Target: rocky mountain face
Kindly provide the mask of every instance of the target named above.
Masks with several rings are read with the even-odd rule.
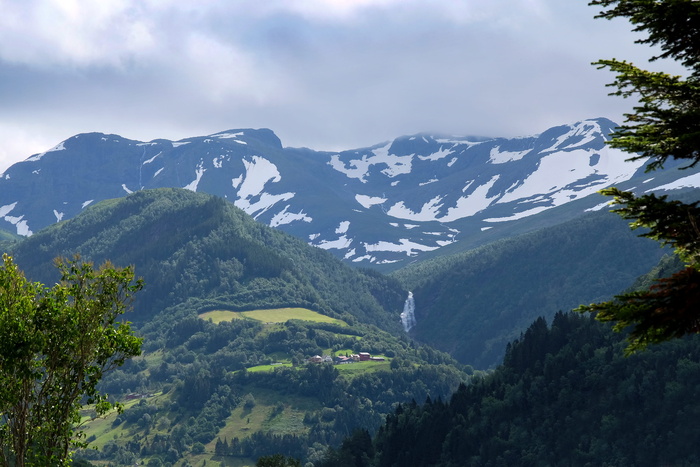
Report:
[[[601,118],[551,128],[538,135],[516,138],[449,137],[424,134],[402,137],[370,147],[339,152],[325,152],[302,148],[286,148],[270,129],[239,129],[177,141],[161,140],[142,142],[100,133],[80,134],[10,167],[0,178],[0,227],[27,236],[49,225],[73,217],[93,203],[149,188],[176,187],[222,196],[259,221],[292,234],[353,264],[394,269],[450,245],[452,250],[477,246],[501,237],[530,230],[542,224],[552,225],[584,212],[604,208],[606,200],[595,192],[610,185],[645,191],[700,186],[698,171],[672,171],[644,174],[645,161],[625,162],[627,155],[604,144],[615,123]],[[558,208],[576,200],[574,211]]]

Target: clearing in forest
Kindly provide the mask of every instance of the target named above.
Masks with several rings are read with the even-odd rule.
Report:
[[[198,316],[201,318],[207,320],[211,319],[215,324],[224,321],[230,321],[234,319],[251,319],[267,323],[282,323],[292,319],[308,321],[331,323],[346,326],[345,322],[341,320],[329,317],[305,308],[289,307],[290,308],[262,309],[239,312],[224,310],[215,310],[203,313]]]

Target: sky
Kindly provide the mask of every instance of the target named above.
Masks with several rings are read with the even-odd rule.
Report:
[[[550,127],[596,117],[607,117],[619,123],[634,102],[608,95],[613,75],[590,64],[595,60],[615,57],[643,65],[652,54],[649,47],[633,43],[638,37],[625,20],[593,19],[598,10],[585,0],[15,0],[0,1],[0,171],[79,133],[102,132],[142,141],[163,138],[173,140],[244,128],[271,128],[286,146],[331,151],[366,147],[404,135],[427,132],[444,134],[510,137],[537,134]]]

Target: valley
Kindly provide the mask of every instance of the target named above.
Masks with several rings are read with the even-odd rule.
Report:
[[[405,210],[401,236],[408,232],[432,236],[436,248],[420,249],[418,237],[402,238],[417,254],[402,252],[377,237],[375,244],[406,257],[400,261],[381,259],[356,261],[348,248],[353,222],[340,221],[324,238],[293,229],[299,222],[270,226],[245,210],[268,196],[260,190],[247,196],[250,206],[201,190],[207,184],[203,168],[196,185],[141,189],[85,204],[71,216],[65,214],[30,235],[7,235],[3,245],[31,279],[49,284],[56,281],[51,264],[55,257],[76,255],[99,264],[107,260],[119,266],[133,265],[145,284],[128,318],[143,341],[143,353],[105,376],[99,388],[124,404],[124,412],[89,421],[90,409],[84,410],[86,439],[96,448],[78,451],[75,457],[95,465],[202,465],[253,466],[258,458],[279,453],[321,467],[358,432],[381,436],[397,410],[417,410],[415,404],[442,404],[460,396],[463,387],[479,387],[502,373],[517,345],[528,345],[533,323],[553,322],[556,329],[568,322],[561,315],[584,303],[605,300],[631,286],[638,277],[668,260],[670,252],[629,230],[627,223],[603,209],[597,194],[573,193],[574,179],[560,183],[549,199],[529,191],[526,197],[543,208],[506,206],[527,191],[525,181],[543,177],[524,165],[496,203],[486,203],[463,219],[421,219]],[[377,177],[417,177],[398,166],[378,176],[371,167],[377,164],[397,164],[419,145],[428,144],[434,156],[415,156],[417,161],[432,162],[447,158],[446,141],[427,138],[400,139],[373,152],[363,169],[355,172],[333,155],[321,172],[335,170],[334,182],[315,191],[331,189],[342,199],[338,175],[363,184]],[[597,126],[573,125],[536,138],[518,152],[516,142],[499,141],[499,150],[489,149],[490,164],[522,163],[540,144],[550,158],[598,141],[589,131]],[[364,210],[347,207],[371,226],[386,223],[395,230],[398,210],[383,212],[377,197],[361,195]],[[678,199],[692,198],[697,193],[686,173],[672,171],[654,178]],[[260,176],[258,187],[266,187],[283,164],[241,157],[249,176]],[[638,185],[643,174],[626,173],[627,180],[590,177],[591,188],[612,181]],[[100,144],[114,144],[114,154],[124,149],[121,138],[99,139]],[[488,200],[497,179],[491,176],[481,190]],[[261,132],[258,149],[273,143],[271,132]],[[463,165],[476,164],[480,156],[465,150]],[[206,143],[197,139],[186,145],[173,145],[174,150]],[[76,141],[48,154],[72,151]],[[482,140],[463,144],[472,149],[488,141]],[[586,156],[591,168],[602,159]],[[449,233],[451,241],[442,241],[440,231]],[[480,224],[477,235],[463,235]]]

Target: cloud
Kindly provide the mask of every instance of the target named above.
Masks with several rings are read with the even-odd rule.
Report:
[[[589,64],[596,59],[614,57],[642,60],[647,49],[633,45],[628,23],[592,20],[596,11],[583,3],[557,0],[319,0],[259,0],[183,2],[179,0],[30,0],[4,3],[0,23],[0,136],[19,135],[11,142],[0,142],[0,169],[35,152],[37,142],[47,141],[43,150],[74,134],[89,131],[115,132],[132,139],[179,138],[243,127],[273,128],[285,145],[330,149],[345,149],[371,145],[400,135],[424,131],[502,136],[536,133],[554,125],[597,116],[619,119],[631,103],[609,97],[605,85],[612,78]]]

